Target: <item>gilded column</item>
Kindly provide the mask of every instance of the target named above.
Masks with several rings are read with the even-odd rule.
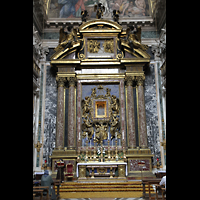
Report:
[[[63,138],[64,140],[64,83],[66,82],[66,78],[64,77],[58,77],[57,75],[56,79],[58,86],[58,91],[57,108],[57,115],[56,132],[56,149],[61,150],[63,149],[64,145]]]
[[[75,87],[76,77],[68,77],[67,79],[69,83],[69,93],[68,110],[68,145],[68,149],[73,149],[75,146],[74,140],[75,136],[74,137],[75,129]]]
[[[125,78],[127,90],[127,110],[128,120],[127,118],[128,126],[128,137],[129,145],[128,143],[129,148],[136,148],[136,143],[135,126],[135,122],[134,109],[134,105],[133,90],[133,86],[132,88],[134,77],[132,76],[128,76]]]
[[[136,76],[137,87],[138,97],[138,107],[139,121],[138,125],[140,142],[140,147],[143,148],[147,148],[147,137],[146,120],[145,106],[144,95],[144,83],[145,77],[144,75],[142,76]]]

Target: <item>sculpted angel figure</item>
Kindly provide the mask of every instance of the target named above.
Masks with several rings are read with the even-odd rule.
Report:
[[[68,48],[69,48],[74,44],[72,43],[77,42],[77,30],[72,27],[74,26],[70,25],[67,29],[70,33],[64,32],[64,28],[61,28],[60,30],[59,45],[54,49],[55,51],[59,50],[63,50],[63,51]]]
[[[96,139],[96,141],[99,145],[101,140],[106,140],[108,136],[107,130],[108,126],[106,123],[105,126],[102,122],[99,124],[95,124],[96,130],[96,135],[95,133]]]
[[[93,132],[94,134],[93,124],[89,118],[88,115],[84,120],[83,118],[84,123],[82,125],[83,136],[86,136],[86,132],[88,132],[88,139],[91,140],[92,138]]]
[[[116,133],[119,126],[118,121],[119,119],[113,116],[112,121],[111,123],[110,121],[111,128],[110,126],[111,140],[115,137],[115,131]]]
[[[111,96],[112,104],[112,110],[116,112],[114,113],[119,113],[119,99],[115,97],[117,96],[113,95]]]
[[[83,113],[82,114],[84,118],[85,113],[88,113],[89,111],[90,105],[89,104],[90,100],[89,96],[86,96],[84,101],[83,99],[81,103],[82,105],[82,109]]]
[[[148,47],[149,46],[141,44],[141,29],[140,25],[138,28],[137,26],[137,30],[138,31],[134,32],[134,28],[133,26],[129,26],[126,31],[127,39],[127,41],[129,45],[131,48],[131,49],[135,48],[137,49],[139,48],[145,51],[146,49],[147,51]]]

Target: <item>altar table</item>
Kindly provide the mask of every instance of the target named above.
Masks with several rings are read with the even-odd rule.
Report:
[[[98,166],[96,165],[100,166],[113,165],[125,165],[126,171],[126,177],[128,174],[127,167],[127,163],[123,162],[90,162],[86,163],[77,163],[77,171],[76,169],[77,173],[77,177],[79,177],[79,173],[78,166],[81,165],[81,166],[83,165],[94,166]]]

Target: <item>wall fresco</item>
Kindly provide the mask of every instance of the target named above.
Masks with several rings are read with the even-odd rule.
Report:
[[[94,11],[94,5],[99,3],[103,4],[105,8],[105,12],[104,13],[103,18],[112,18],[113,9],[114,10],[119,10],[120,12],[119,18],[120,17],[138,17],[149,16],[150,14],[150,8],[149,1],[147,0],[51,0],[51,2],[49,8],[48,17],[51,18],[80,18],[81,16],[81,11],[83,10],[87,10],[88,12],[89,18],[96,18],[96,14]]]

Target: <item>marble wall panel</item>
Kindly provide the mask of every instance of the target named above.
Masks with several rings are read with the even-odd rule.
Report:
[[[129,160],[130,166],[130,171],[140,171],[142,168],[142,171],[150,171],[150,163],[148,159],[134,160],[136,159],[131,159]],[[142,162],[141,161],[145,162],[145,168],[140,167],[138,163]]]
[[[53,149],[55,148],[56,134],[56,124],[57,104],[57,89],[56,76],[54,72],[52,71],[50,66],[46,66],[46,88],[45,107],[45,111],[44,128],[43,155],[43,162],[44,164],[44,160],[47,159],[47,163],[50,167],[51,165],[51,161],[49,158],[49,157],[52,153]]]
[[[159,158],[160,161],[161,159],[160,150],[159,131],[158,122],[158,118],[157,103],[156,94],[155,77],[154,64],[150,64],[145,73],[145,104],[146,116],[147,134],[148,146],[151,150],[151,153],[154,154],[153,161],[153,165],[156,165],[157,160],[155,159]]]

